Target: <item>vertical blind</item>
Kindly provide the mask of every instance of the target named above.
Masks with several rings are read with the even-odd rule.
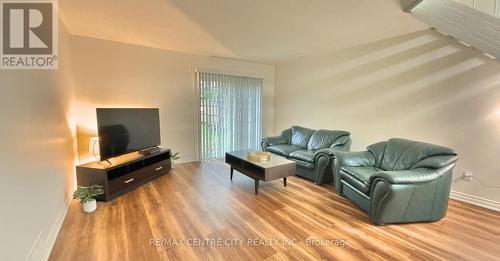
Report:
[[[200,100],[200,155],[202,160],[215,159],[219,159],[225,157],[225,152],[230,151],[249,149],[255,150],[258,149],[262,129],[261,118],[261,93],[263,80],[259,78],[230,75],[202,72],[198,72]]]

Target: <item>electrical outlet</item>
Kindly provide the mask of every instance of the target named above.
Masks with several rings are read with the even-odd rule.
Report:
[[[469,182],[471,182],[472,178],[472,172],[466,172],[468,171],[464,172],[463,173],[463,177],[462,177],[464,181]]]

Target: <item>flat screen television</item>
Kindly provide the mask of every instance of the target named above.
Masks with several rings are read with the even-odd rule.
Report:
[[[100,159],[104,160],[131,152],[138,151],[161,145],[160,134],[160,130],[159,109],[155,108],[96,108],[99,142]]]

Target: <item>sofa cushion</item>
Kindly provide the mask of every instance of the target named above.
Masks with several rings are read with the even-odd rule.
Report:
[[[267,150],[272,153],[280,155],[286,157],[288,157],[290,153],[295,152],[293,151],[301,150],[302,148],[298,146],[290,145],[286,144],[282,144],[280,145],[276,145],[268,147]]]
[[[429,161],[429,157],[442,156],[456,156],[455,152],[449,148],[431,144],[396,138],[397,139],[390,139],[387,143],[380,166],[382,169],[390,171],[405,170],[410,169],[420,161],[425,160]]]
[[[299,147],[303,148],[307,148],[307,147],[309,140],[315,131],[315,130],[298,126],[293,126],[292,129],[291,145],[299,146]]]
[[[289,158],[294,159],[296,159],[308,162],[314,163],[315,155],[316,150],[298,150],[289,154]]]
[[[309,149],[313,149],[329,148],[336,140],[342,136],[349,135],[349,132],[344,131],[326,130],[321,129],[314,132],[309,140],[307,147]]]
[[[375,159],[375,163],[374,166],[379,167],[380,167],[381,163],[384,153],[387,143],[387,141],[382,141],[384,142],[379,142],[371,145],[367,147],[367,150],[372,154],[374,159]]]
[[[369,195],[371,186],[370,181],[370,177],[378,173],[383,170],[373,167],[342,167],[340,173],[342,181],[343,180],[366,195]]]

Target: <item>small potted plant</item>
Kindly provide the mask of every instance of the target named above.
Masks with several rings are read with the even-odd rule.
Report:
[[[171,154],[171,168],[174,169],[175,169],[175,161],[179,159],[180,159],[179,152],[174,152],[176,153]]]
[[[91,213],[95,211],[97,207],[96,198],[95,200],[96,197],[104,194],[104,191],[103,186],[97,185],[86,186],[78,186],[76,191],[74,192],[73,197],[75,199],[79,199],[83,207],[83,211],[86,213]]]

